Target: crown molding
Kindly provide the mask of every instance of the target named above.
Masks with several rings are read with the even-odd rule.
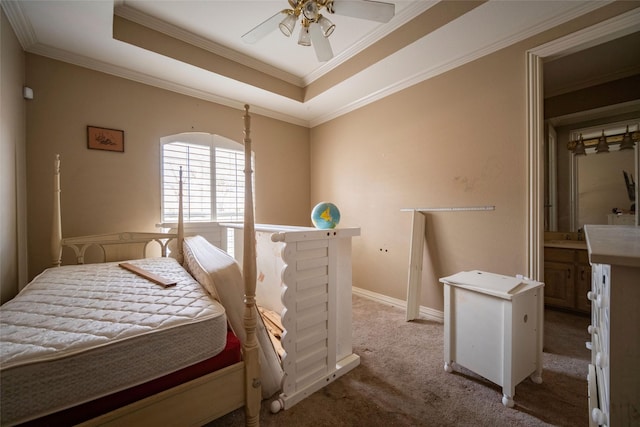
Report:
[[[24,14],[20,5],[20,2],[16,1],[0,0],[0,4],[5,13],[10,24],[24,51],[27,50],[37,42],[36,35],[34,30],[30,22]]]
[[[29,48],[28,52],[85,68],[166,90],[188,96],[200,99],[244,111],[244,106],[247,102],[216,95],[206,91],[187,86],[122,67],[100,61],[42,44],[37,43]],[[309,127],[309,121],[258,106],[252,105],[252,112],[256,114],[304,127]]]
[[[276,78],[299,87],[303,87],[304,83],[302,79],[292,74],[243,54],[188,31],[146,14],[138,10],[128,6],[123,2],[114,9],[114,14],[123,18],[157,31],[202,49]]]
[[[358,100],[326,114],[309,120],[312,128],[363,107],[405,89],[497,51],[569,21],[611,3],[611,1],[601,2],[576,3],[575,7],[540,24],[526,28],[510,36],[499,40],[491,44],[467,53],[441,65],[427,69],[399,81]],[[393,61],[394,54],[380,62]],[[626,15],[622,20],[627,21]],[[639,22],[636,17],[635,23]],[[421,42],[418,40],[414,45]]]
[[[531,50],[531,53],[548,60],[554,60],[594,46],[635,32],[640,31],[640,7],[602,22],[552,41]]]
[[[313,127],[348,113],[426,80],[537,34],[611,3],[610,1],[597,1],[593,2],[576,2],[575,7],[538,25],[532,26],[496,42],[468,52],[463,52],[460,56],[445,63],[423,69],[375,92],[325,114],[321,114],[310,118],[303,118],[256,106],[252,109],[258,114],[304,127]],[[241,110],[245,102],[217,95],[181,84],[175,83],[132,70],[61,50],[38,42],[32,26],[23,12],[19,1],[0,0],[1,5],[7,16],[24,50],[33,53],[145,84],[168,90]],[[613,39],[640,29],[640,7],[568,36],[582,36],[585,44],[593,43],[594,34]],[[255,66],[245,63],[243,64],[254,68],[267,65],[259,61],[251,60],[235,51],[228,49],[168,24],[160,20],[153,23],[134,21],[238,62],[243,60],[259,63]],[[562,38],[530,51],[541,57],[561,54]],[[145,15],[137,17],[129,15],[137,11],[124,5],[123,0],[116,0],[117,15],[133,20],[155,19]],[[415,9],[407,8],[395,23],[395,29],[407,22],[409,16],[415,16]],[[371,67],[383,67],[398,58],[398,52]],[[430,35],[406,47],[416,46],[428,39]],[[421,2],[425,11],[433,2]],[[380,33],[369,37],[383,38],[386,34]],[[277,68],[268,66],[275,73],[284,73]],[[577,50],[575,41],[572,37],[571,47]],[[305,104],[300,104],[301,111],[305,111]],[[239,55],[245,59],[236,59],[235,55]],[[300,85],[300,79],[294,76]],[[357,79],[358,75],[351,77]]]

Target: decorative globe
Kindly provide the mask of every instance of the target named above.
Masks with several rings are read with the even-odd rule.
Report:
[[[316,228],[323,229],[331,229],[335,228],[338,224],[340,220],[340,213],[337,207],[333,203],[327,202],[321,202],[314,207],[311,214],[311,218],[312,222]]]

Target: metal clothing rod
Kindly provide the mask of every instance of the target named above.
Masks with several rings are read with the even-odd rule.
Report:
[[[490,211],[495,210],[495,206],[474,206],[470,207],[452,207],[430,208],[404,208],[400,211],[409,212],[414,211],[425,212],[429,212],[452,211]]]

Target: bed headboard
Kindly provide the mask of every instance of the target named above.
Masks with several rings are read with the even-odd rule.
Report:
[[[87,251],[90,247],[96,246],[102,249],[103,257],[103,262],[119,261],[145,258],[148,245],[152,242],[156,242],[160,247],[162,257],[168,256],[168,249],[170,245],[172,250],[171,256],[177,259],[179,263],[183,264],[183,246],[184,234],[182,200],[183,193],[182,168],[179,175],[179,205],[177,233],[133,232],[123,232],[67,238],[62,238],[62,224],[60,198],[60,156],[56,155],[54,166],[54,190],[51,247],[53,266],[60,266],[62,261],[62,247],[70,247],[74,251],[77,264],[84,264]],[[175,240],[175,246],[171,244]]]

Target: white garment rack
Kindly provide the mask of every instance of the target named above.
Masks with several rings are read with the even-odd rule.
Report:
[[[449,212],[472,211],[491,211],[495,210],[495,206],[473,206],[469,207],[451,207],[429,208],[405,208],[400,210],[404,212],[413,212],[409,267],[407,297],[406,322],[419,318],[419,306],[422,277],[423,258],[425,239],[426,217],[425,213],[430,212]]]

